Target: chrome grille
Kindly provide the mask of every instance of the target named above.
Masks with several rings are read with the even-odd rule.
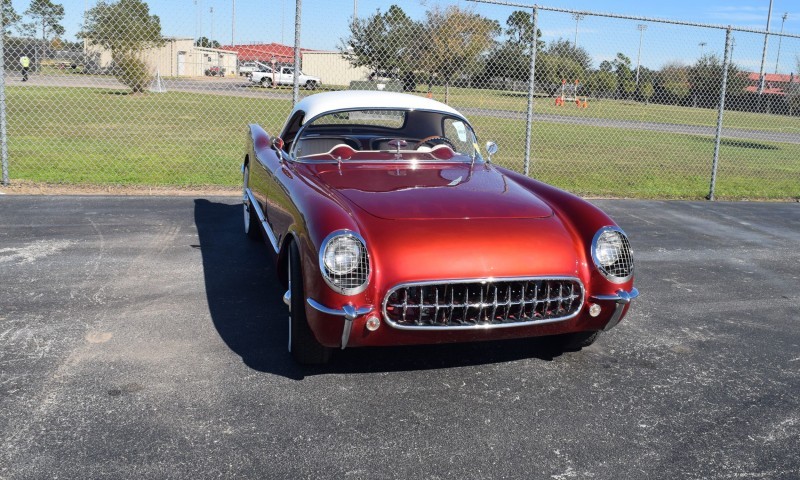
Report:
[[[385,320],[395,327],[403,329],[428,329],[433,328],[458,329],[490,328],[565,320],[578,314],[583,302],[583,287],[579,280],[572,278],[529,278],[505,280],[481,281],[430,282],[400,285],[389,291],[384,300],[383,307]]]

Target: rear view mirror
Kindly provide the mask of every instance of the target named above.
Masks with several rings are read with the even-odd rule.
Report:
[[[488,160],[491,161],[491,156],[495,154],[498,150],[498,145],[494,142],[489,140],[486,144],[486,150],[488,154]]]

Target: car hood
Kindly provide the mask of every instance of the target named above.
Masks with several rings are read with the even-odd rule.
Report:
[[[411,219],[430,220],[494,218],[499,219],[518,218],[522,219],[543,218],[550,217],[554,213],[547,204],[535,195],[492,167],[482,164],[474,165],[458,163],[459,164],[416,164],[379,165],[373,164],[345,165],[319,164],[310,167],[321,183],[337,191],[355,205],[376,217],[393,220]]]

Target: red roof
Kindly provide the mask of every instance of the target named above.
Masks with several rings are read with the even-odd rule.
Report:
[[[220,47],[222,49],[237,52],[239,61],[259,61],[268,63],[273,59],[279,63],[294,63],[294,47],[277,43],[270,43],[268,44],[238,45],[228,45]],[[314,50],[301,48],[301,53]]]
[[[765,82],[784,83],[789,83],[791,80],[794,84],[800,82],[800,79],[796,76],[781,74],[775,74],[765,73]],[[758,72],[748,72],[748,80],[759,81],[760,76]]]
[[[800,78],[795,75],[774,74],[764,73],[764,79],[765,87],[763,91],[764,94],[782,95],[786,94],[784,87],[790,83],[800,83]],[[750,85],[745,88],[747,92],[757,93],[760,76],[758,72],[746,72],[747,78],[750,82]]]

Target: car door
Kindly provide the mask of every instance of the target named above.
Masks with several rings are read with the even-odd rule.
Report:
[[[288,153],[282,157],[276,156],[275,161],[269,161],[264,164],[265,169],[267,194],[266,201],[266,214],[268,223],[274,234],[279,245],[292,224],[296,211],[290,192],[292,183],[296,181],[296,177],[290,164],[291,160],[288,159]],[[288,128],[281,134],[286,136],[290,132],[297,132],[305,112],[299,111],[287,122]]]

